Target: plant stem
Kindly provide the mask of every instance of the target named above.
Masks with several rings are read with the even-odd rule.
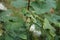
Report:
[[[28,5],[27,9],[29,10],[30,4],[30,0],[28,0]]]

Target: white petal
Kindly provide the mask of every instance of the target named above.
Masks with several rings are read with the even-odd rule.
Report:
[[[33,24],[32,26],[31,24],[30,31],[34,31],[35,29],[35,25]]]
[[[32,33],[36,36],[39,37],[41,35],[41,31],[36,31],[36,30]]]
[[[0,5],[0,10],[7,10],[7,9],[1,2]]]

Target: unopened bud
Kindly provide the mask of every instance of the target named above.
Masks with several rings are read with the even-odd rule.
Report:
[[[7,9],[1,2],[0,5],[0,10],[4,10],[3,11],[7,10]]]
[[[35,29],[35,25],[33,23],[30,28],[30,31],[34,31]]]

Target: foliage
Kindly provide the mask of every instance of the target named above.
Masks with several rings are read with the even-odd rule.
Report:
[[[60,30],[59,32],[60,28],[60,11],[59,13],[60,9],[60,5],[58,4],[60,4],[60,0],[29,0],[31,1],[27,0],[3,0],[1,1],[3,4],[4,5],[7,7],[7,10],[0,10],[0,40],[60,40]],[[31,25],[33,30],[34,28],[35,30],[34,31],[30,31]],[[32,26],[34,23],[34,27]]]

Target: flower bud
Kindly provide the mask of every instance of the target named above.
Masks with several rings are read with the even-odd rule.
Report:
[[[30,30],[32,33],[35,29],[35,25],[33,23],[30,28]]]
[[[1,2],[0,5],[0,10],[4,10],[3,11],[7,10],[7,9]]]

